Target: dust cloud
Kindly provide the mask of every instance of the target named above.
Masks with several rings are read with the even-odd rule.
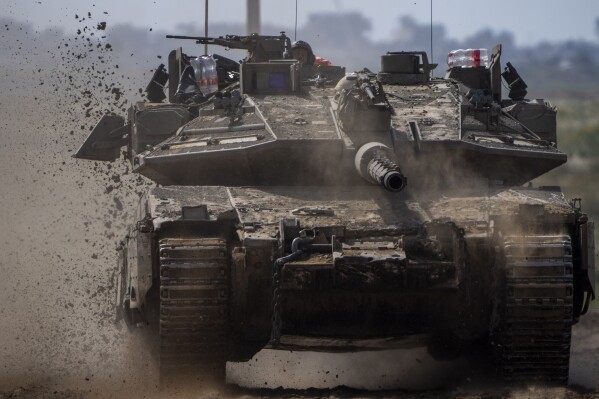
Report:
[[[125,75],[111,58],[112,46],[102,36],[111,23],[86,15],[79,15],[82,26],[75,36],[65,36],[59,31],[35,32],[26,26],[6,21],[0,51],[4,58],[0,88],[0,206],[2,218],[0,235],[0,398],[217,397],[431,397],[490,398],[593,397],[591,393],[549,388],[523,387],[512,390],[503,387],[490,391],[465,380],[447,391],[414,394],[406,391],[367,393],[344,389],[317,391],[242,391],[211,384],[201,384],[197,390],[187,390],[177,387],[160,391],[155,357],[146,344],[146,331],[130,331],[122,324],[115,322],[114,307],[115,296],[116,244],[124,234],[140,195],[150,183],[130,173],[127,163],[120,162],[110,165],[73,159],[71,155],[83,141],[99,116],[107,112],[121,113],[129,101],[138,98],[145,83],[143,73],[138,79]],[[599,316],[596,312],[574,329],[571,382],[588,389],[595,389],[599,381],[599,339],[592,332]]]
[[[148,385],[146,378],[152,376],[154,365],[146,348],[138,345],[135,337],[114,321],[115,275],[115,250],[117,239],[124,234],[126,221],[146,183],[136,176],[127,174],[128,166],[123,163],[108,165],[74,160],[71,155],[88,133],[96,118],[107,111],[121,111],[126,101],[123,94],[133,92],[134,85],[121,86],[114,65],[108,64],[110,46],[101,39],[102,24],[84,24],[75,37],[65,37],[59,32],[33,32],[25,25],[5,23],[6,32],[0,50],[4,57],[3,78],[0,82],[0,159],[2,172],[0,176],[2,219],[0,241],[2,278],[0,282],[0,390],[14,393],[14,389],[35,385],[51,392],[73,389],[79,392],[120,392],[136,385]]]
[[[465,358],[452,361],[435,361],[427,352],[426,347],[416,347],[416,348],[379,351],[367,351],[346,353],[293,352],[264,349],[256,354],[250,361],[243,363],[228,362],[227,367],[227,382],[250,388],[274,388],[305,389],[312,388],[329,389],[341,386],[364,390],[389,390],[393,389],[412,390],[430,390],[451,386],[455,378],[465,378],[465,370],[468,366]]]

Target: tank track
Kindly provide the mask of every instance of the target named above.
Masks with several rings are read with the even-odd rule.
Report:
[[[159,241],[160,271],[160,308],[159,317],[160,363],[161,376],[170,376],[199,378],[204,374],[224,376],[229,340],[228,303],[228,274],[226,241],[218,238],[186,239],[178,238],[167,238]]]
[[[499,332],[500,356],[500,364],[506,379],[517,381],[539,380],[567,384],[568,378],[572,320],[573,314],[573,277],[572,246],[570,237],[566,235],[527,235],[525,236],[509,236],[504,239],[505,271],[505,289],[502,325]]]

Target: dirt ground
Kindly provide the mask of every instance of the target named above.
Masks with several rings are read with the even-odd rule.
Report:
[[[456,382],[444,390],[417,392],[394,391],[362,392],[345,389],[313,391],[258,391],[203,384],[188,390],[175,387],[159,390],[155,363],[140,339],[140,332],[131,332],[114,321],[115,248],[118,239],[122,237],[139,195],[147,183],[128,173],[126,163],[118,163],[111,166],[73,159],[71,155],[84,139],[96,117],[90,110],[84,79],[77,86],[67,72],[56,71],[32,77],[30,70],[4,70],[0,88],[0,254],[0,398],[107,398],[111,397],[200,398],[314,397],[435,398],[598,398],[599,376],[599,312],[594,312],[574,328],[571,365],[571,386],[567,388],[533,386],[503,386],[468,378]],[[120,102],[119,91],[108,86],[108,92]]]
[[[0,393],[0,398],[178,397],[342,397],[463,398],[582,398],[599,397],[595,390],[599,387],[599,338],[597,332],[599,311],[587,316],[574,329],[571,368],[571,385],[568,389],[533,386],[497,386],[466,379],[445,390],[413,393],[401,391],[368,393],[343,389],[319,391],[251,391],[203,385],[192,391],[182,391],[176,387],[165,392],[158,390],[155,364],[139,340],[139,332],[131,333],[114,321],[114,250],[144,184],[131,174],[124,174],[126,164],[109,167],[71,158],[71,154],[87,134],[87,129],[78,128],[84,115],[53,108],[53,104],[26,97],[15,97],[5,90],[1,96],[0,176],[2,220],[0,239],[0,271]]]

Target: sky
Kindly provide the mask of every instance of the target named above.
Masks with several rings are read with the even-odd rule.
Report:
[[[561,41],[573,39],[599,40],[596,30],[596,21],[599,17],[599,0],[502,0],[493,2],[489,0],[433,0],[433,21],[446,27],[448,36],[460,40],[482,29],[488,28],[496,32],[507,31],[513,34],[518,45],[533,45],[543,41]],[[0,0],[0,16],[29,21],[40,29],[58,25],[66,30],[77,28],[78,24],[74,14],[84,17],[91,11],[94,20],[105,19],[112,24],[127,23],[142,27],[173,31],[178,24],[196,23],[203,27],[205,0]],[[362,12],[372,23],[370,40],[388,39],[397,26],[400,15],[409,15],[421,23],[430,22],[431,0],[373,0],[368,3],[364,0],[298,0],[298,26],[305,24],[312,12],[342,12],[355,11]],[[261,18],[263,24],[294,25],[296,0],[261,0]],[[211,22],[229,22],[240,23],[245,20],[245,0],[209,0],[209,14]],[[263,30],[262,34],[274,34]]]

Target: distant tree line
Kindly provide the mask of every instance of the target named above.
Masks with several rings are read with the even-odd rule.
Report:
[[[0,58],[0,64],[20,62],[55,56],[77,56],[77,49],[93,57],[95,43],[99,41],[109,44],[111,48],[110,60],[129,73],[135,73],[136,68],[146,72],[165,61],[169,51],[181,45],[188,54],[200,54],[204,49],[190,41],[185,42],[164,39],[166,34],[197,35],[204,29],[198,24],[181,24],[171,32],[141,28],[123,24],[111,25],[108,19],[105,31],[94,31],[98,21],[85,21],[76,33],[54,28],[39,32],[34,30],[31,24],[4,18],[0,20],[0,38],[4,43],[3,51],[7,56]],[[568,40],[560,42],[542,42],[533,46],[518,46],[512,33],[504,31],[498,32],[486,28],[460,40],[449,37],[444,25],[437,23],[433,25],[433,61],[439,64],[435,76],[442,76],[446,67],[446,55],[450,50],[460,48],[492,48],[500,42],[503,46],[503,60],[512,62],[530,86],[531,95],[556,95],[565,96],[598,93],[599,86],[599,17],[595,23],[595,30],[598,37],[585,40]],[[411,50],[427,51],[430,57],[430,25],[419,23],[409,15],[398,18],[398,24],[385,40],[374,41],[367,36],[372,27],[372,22],[357,12],[340,13],[312,13],[305,25],[298,28],[297,37],[310,43],[317,54],[331,60],[334,64],[346,66],[348,70],[358,70],[366,67],[374,71],[379,70],[380,56],[388,51]],[[210,26],[210,35],[245,34],[245,27],[241,24],[215,23]],[[265,24],[262,30],[263,34],[276,34],[284,30],[293,39],[293,27]],[[226,52],[223,48],[211,47],[210,51],[238,60],[245,55],[238,51]],[[70,43],[70,48],[64,47],[65,42]]]

